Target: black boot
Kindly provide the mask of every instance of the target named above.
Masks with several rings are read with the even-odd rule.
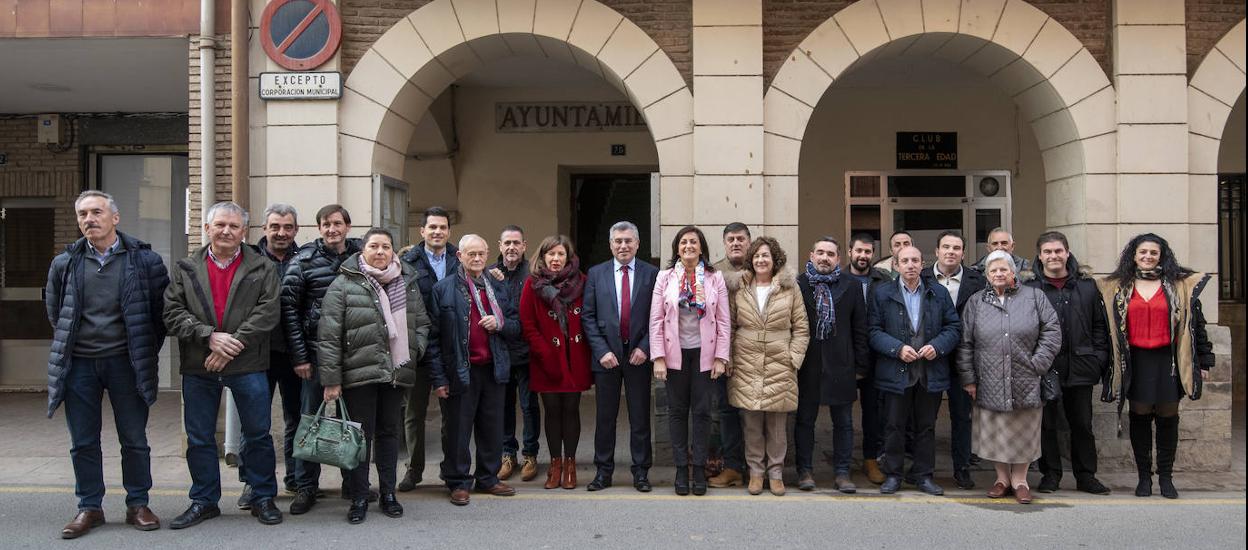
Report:
[[[368,507],[368,502],[367,498],[360,498],[358,499],[353,499],[348,510],[348,514],[347,519],[350,524],[358,524],[365,521]]]
[[[1172,473],[1177,451],[1179,418],[1176,414],[1170,417],[1156,417],[1156,443],[1157,451],[1156,462],[1159,487],[1163,497],[1175,500],[1179,496],[1172,480]]]
[[[675,473],[674,487],[676,495],[684,496],[688,495],[690,491],[689,478],[689,470],[687,466],[676,466]]]
[[[692,493],[697,496],[705,495],[707,491],[708,485],[704,466],[692,466]]]
[[[1136,497],[1147,497],[1152,495],[1152,434],[1153,414],[1142,414],[1129,413],[1130,422],[1129,429],[1130,439],[1138,473],[1139,479],[1135,492]]]

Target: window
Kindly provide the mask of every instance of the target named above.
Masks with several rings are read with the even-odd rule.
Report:
[[[1221,174],[1219,178],[1219,216],[1218,220],[1219,240],[1219,269],[1220,281],[1219,296],[1220,300],[1241,303],[1245,302],[1245,269],[1248,264],[1245,257],[1245,246],[1248,242],[1248,229],[1245,225],[1245,205],[1244,201],[1245,181],[1245,174]]]
[[[55,208],[4,208],[0,225],[0,233],[3,237],[0,241],[0,286],[7,288],[40,288],[45,285],[49,263],[54,255],[54,230]]]
[[[396,248],[408,242],[408,210],[407,183],[384,175],[376,174],[373,177],[373,207],[372,226],[388,229],[394,235],[396,242]]]

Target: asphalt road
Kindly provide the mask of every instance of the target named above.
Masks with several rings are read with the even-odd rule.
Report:
[[[449,505],[442,490],[427,487],[402,495],[406,517],[391,520],[372,508],[365,524],[353,527],[345,522],[346,502],[331,495],[306,516],[287,516],[281,526],[261,526],[247,513],[224,507],[225,515],[187,530],[140,533],[125,525],[122,490],[110,487],[105,503],[108,524],[75,541],[61,541],[58,530],[72,517],[74,500],[71,487],[0,485],[0,549],[89,547],[94,548],[224,548],[374,549],[397,550],[424,548],[636,549],[647,548],[870,548],[911,549],[942,548],[1212,548],[1245,548],[1245,494],[1187,491],[1180,500],[1140,499],[1122,493],[1100,498],[1067,491],[1026,506],[983,498],[977,493],[934,499],[909,490],[890,497],[869,494],[842,496],[829,492],[752,497],[739,489],[720,490],[703,497],[676,497],[663,485],[647,496],[619,486],[604,492],[526,490],[511,498],[475,496],[471,504],[462,508]],[[187,505],[182,489],[154,489],[152,507],[166,524]],[[227,491],[222,503],[232,504],[239,493]],[[290,497],[279,497],[279,506],[285,511]]]

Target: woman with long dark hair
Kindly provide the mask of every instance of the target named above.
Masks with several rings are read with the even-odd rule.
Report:
[[[669,267],[658,274],[651,302],[650,333],[650,350],[655,378],[666,383],[670,436],[676,472],[675,491],[678,495],[704,495],[707,490],[705,471],[709,425],[709,398],[713,389],[712,380],[724,375],[729,360],[730,322],[728,294],[722,275],[709,262],[709,244],[701,230],[693,226],[680,228],[673,240]]]
[[[521,291],[519,315],[524,336],[530,347],[530,390],[539,393],[544,411],[546,437],[551,460],[545,489],[574,489],[577,483],[575,454],[580,437],[579,405],[582,392],[588,390],[591,384],[589,344],[582,328],[581,317],[585,275],[579,271],[579,263],[571,240],[562,234],[543,239],[532,262],[533,268]]]
[[[1130,401],[1130,438],[1139,476],[1135,494],[1142,498],[1152,495],[1152,450],[1155,424],[1156,428],[1156,470],[1162,496],[1177,499],[1178,493],[1173,484],[1172,473],[1178,444],[1179,402],[1184,395],[1195,401],[1201,397],[1202,384],[1215,360],[1207,335],[1199,295],[1211,276],[1179,265],[1167,241],[1158,235],[1147,233],[1133,238],[1123,249],[1116,269],[1110,276],[1098,281],[1111,326],[1113,358],[1110,380],[1104,385],[1103,400],[1110,401],[1120,396]]]

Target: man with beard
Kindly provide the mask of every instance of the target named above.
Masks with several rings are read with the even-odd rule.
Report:
[[[432,290],[435,284],[456,271],[459,266],[456,247],[450,244],[450,213],[441,207],[431,206],[424,211],[420,230],[423,241],[401,255],[400,260],[412,265],[417,271],[417,282],[426,306],[431,303]],[[405,400],[404,424],[405,438],[409,458],[407,471],[396,489],[401,492],[412,491],[422,481],[425,464],[425,426],[431,389],[430,370],[437,353],[427,352],[418,364],[416,381],[408,390]],[[429,313],[431,318],[436,316],[436,312],[430,308]],[[446,418],[442,419],[445,429]]]
[[[962,263],[965,250],[965,241],[959,232],[950,230],[939,233],[936,254],[936,263],[922,272],[925,284],[943,286],[953,300],[960,319],[970,297],[987,286],[987,280],[981,272],[965,268]],[[971,459],[972,435],[971,415],[972,411],[972,399],[960,384],[951,384],[947,391],[951,431],[951,455],[956,486],[962,489],[973,489],[975,485],[969,473],[969,467]],[[958,360],[955,353],[954,361]]]
[[[323,389],[316,374],[315,355],[322,300],[329,286],[338,275],[339,267],[351,255],[361,250],[361,241],[347,236],[351,228],[350,214],[342,205],[332,204],[321,208],[316,215],[320,238],[302,248],[288,267],[282,280],[281,299],[282,322],[285,332],[289,360],[295,364],[294,373],[303,380],[302,409],[305,414],[313,414],[323,401]],[[308,512],[315,504],[319,496],[320,464],[297,459],[295,481],[297,493],[290,507],[290,514],[297,515]]]
[[[881,407],[881,396],[874,386],[874,368],[868,368],[864,376],[857,380],[861,413],[862,437],[863,474],[873,483],[878,485],[884,482],[885,478],[878,461],[882,451],[883,441],[883,431]],[[882,270],[872,267],[875,240],[870,234],[858,233],[851,237],[847,275],[861,284],[868,313],[873,302],[872,297],[878,285],[891,281],[891,277]],[[874,365],[874,355],[868,357],[869,365]],[[868,347],[868,355],[872,353]]]
[[[813,455],[815,426],[820,404],[828,406],[833,425],[833,466],[835,475],[833,487],[843,493],[851,494],[857,491],[850,477],[853,442],[852,407],[857,395],[857,381],[865,378],[869,365],[869,349],[867,341],[867,308],[861,284],[855,277],[843,276],[839,262],[839,244],[833,237],[823,237],[814,244],[804,270],[797,279],[810,325],[811,341],[798,374],[798,401],[795,430],[796,461],[799,478],[799,489],[806,491],[814,490]]]
[[[511,364],[511,377],[506,388],[503,417],[503,454],[498,477],[501,481],[509,479],[515,466],[517,451],[522,451],[521,481],[530,481],[538,475],[537,455],[540,449],[541,409],[537,396],[529,390],[529,347],[523,337],[507,341]],[[498,261],[487,268],[489,274],[497,280],[505,283],[513,300],[518,300],[525,281],[529,275],[529,265],[525,256],[527,245],[522,228],[515,225],[508,225],[502,229],[499,242],[500,254]],[[516,410],[518,400],[523,419],[523,449],[516,437]]]
[[[728,376],[721,376],[713,381],[716,390],[712,393],[712,406],[719,435],[719,448],[723,461],[724,468],[719,474],[708,479],[708,486],[718,488],[725,488],[741,484],[744,480],[741,472],[745,471],[745,463],[742,426],[738,410],[729,403],[728,394]],[[723,239],[726,256],[712,266],[727,277],[745,268],[746,254],[752,239],[749,227],[742,222],[732,222],[723,228]]]
[[[1057,312],[1061,324],[1062,345],[1053,363],[1062,386],[1062,398],[1045,403],[1042,424],[1040,469],[1043,475],[1037,491],[1049,494],[1058,490],[1063,472],[1059,441],[1060,418],[1064,415],[1070,428],[1070,459],[1078,491],[1102,495],[1111,492],[1095,476],[1097,469],[1097,448],[1092,426],[1092,388],[1108,374],[1111,353],[1107,319],[1101,295],[1092,277],[1069,251],[1066,235],[1055,231],[1042,234],[1038,239],[1036,265],[1043,269],[1025,284],[1043,290]]]

